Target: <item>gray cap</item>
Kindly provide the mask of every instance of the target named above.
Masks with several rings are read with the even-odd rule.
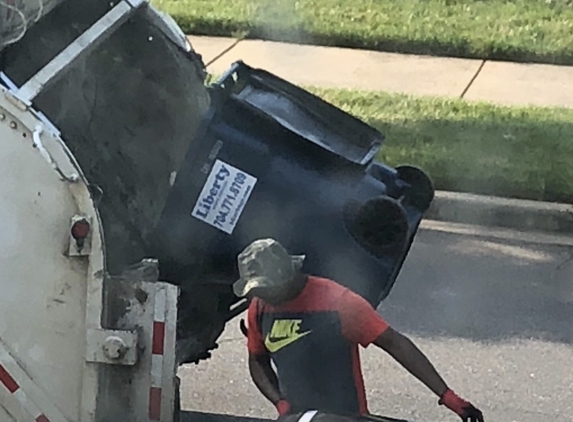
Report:
[[[244,297],[253,289],[282,287],[290,281],[301,268],[305,257],[304,255],[289,255],[283,246],[277,241],[273,239],[261,239],[255,241],[245,248],[238,256],[238,266],[240,275],[240,279],[234,283],[233,288],[235,294],[239,297]]]

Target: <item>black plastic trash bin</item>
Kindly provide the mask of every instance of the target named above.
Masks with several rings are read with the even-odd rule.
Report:
[[[392,168],[373,160],[383,141],[383,134],[318,97],[265,71],[252,68],[238,61],[211,89],[211,107],[178,173],[156,232],[153,254],[160,258],[163,278],[181,283],[184,290],[192,291],[195,284],[216,283],[229,288],[237,277],[236,256],[247,244],[258,238],[272,237],[280,241],[291,253],[307,255],[304,271],[331,278],[359,293],[375,306],[388,294],[407,254],[422,217],[433,198],[434,190],[430,180],[421,170],[408,166]]]

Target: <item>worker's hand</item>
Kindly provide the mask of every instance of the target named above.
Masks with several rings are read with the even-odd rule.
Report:
[[[279,414],[279,416],[283,416],[289,414],[291,410],[291,407],[288,401],[282,399],[277,402],[276,407],[277,410]]]
[[[442,396],[439,401],[439,405],[444,405],[451,410],[460,416],[464,422],[485,422],[481,411],[475,407],[470,403],[464,400],[457,395],[451,390],[447,390]]]

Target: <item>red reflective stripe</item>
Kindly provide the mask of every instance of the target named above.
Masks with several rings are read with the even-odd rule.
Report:
[[[163,322],[159,322],[155,321],[153,325],[153,336],[152,349],[152,353],[162,355],[164,351],[165,324]]]
[[[8,389],[10,393],[13,393],[19,389],[19,385],[16,382],[11,376],[5,369],[1,364],[0,367],[0,382]]]
[[[151,387],[150,391],[149,404],[149,416],[150,420],[156,421],[160,421],[161,407],[161,395],[162,391],[161,388]]]
[[[50,422],[48,418],[44,415],[43,414],[39,416],[34,420],[37,422]]]

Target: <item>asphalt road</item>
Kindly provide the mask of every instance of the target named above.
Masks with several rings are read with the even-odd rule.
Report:
[[[378,310],[397,329],[408,335],[429,357],[453,389],[482,409],[487,422],[571,422],[573,418],[573,248],[504,239],[492,239],[421,230],[392,292]],[[275,418],[275,411],[260,395],[251,382],[247,371],[245,342],[237,327],[239,321],[233,321],[226,330],[220,346],[210,361],[181,368],[182,386],[182,408],[200,411]],[[422,422],[460,421],[458,417],[438,405],[435,397],[380,349],[362,349],[363,368],[371,412],[378,414]]]

